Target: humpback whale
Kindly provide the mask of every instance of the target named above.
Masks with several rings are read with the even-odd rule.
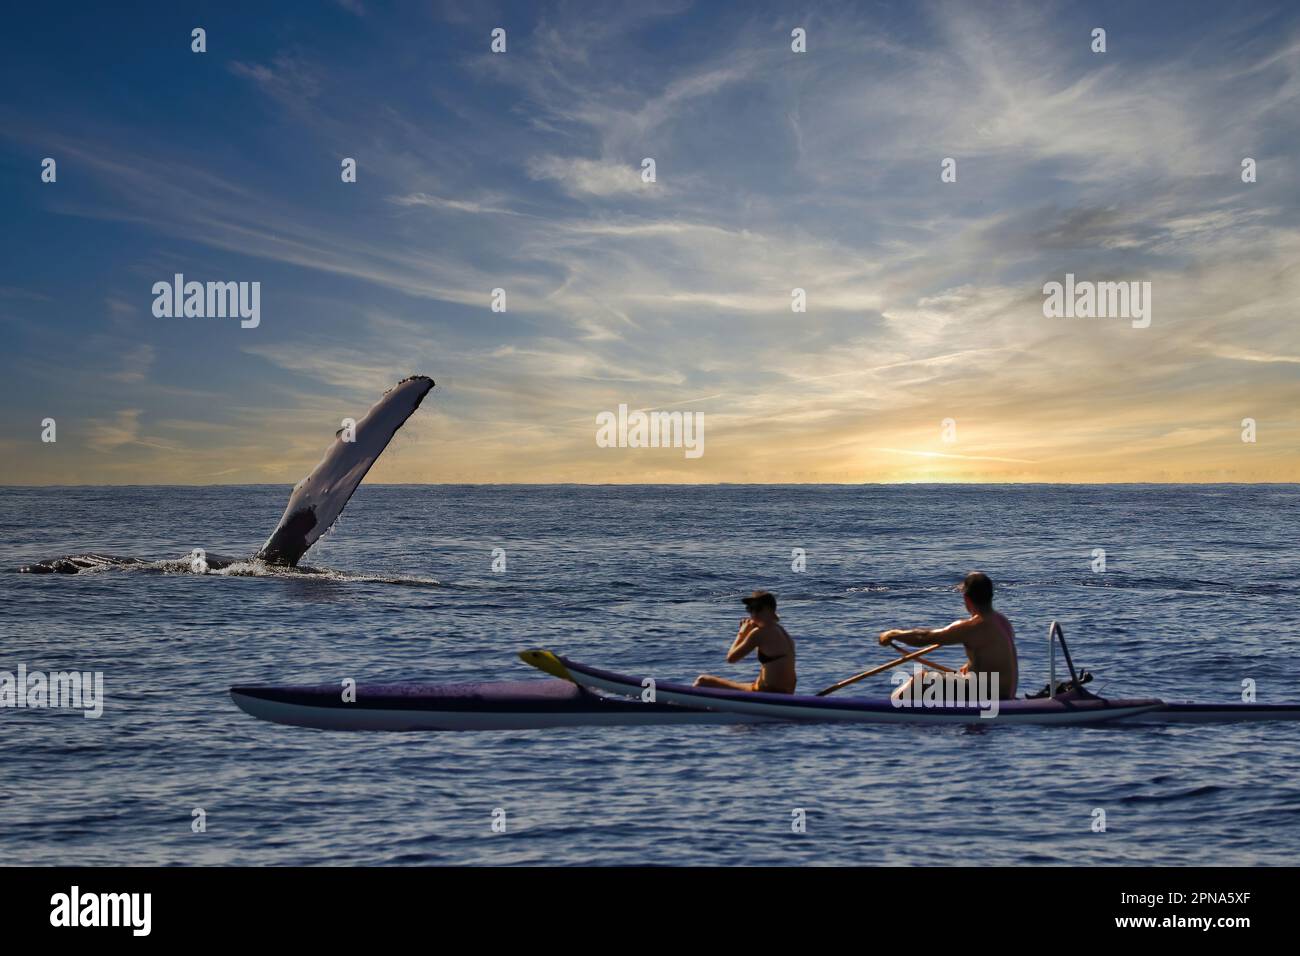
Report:
[[[427,376],[413,375],[392,386],[352,429],[340,428],[318,465],[295,486],[279,523],[253,558],[269,565],[295,568],[302,557],[333,525],[367,473],[405,421],[416,411],[435,383]],[[108,567],[127,567],[152,563],[140,558],[117,558],[99,554],[83,554],[45,560],[18,569],[25,573],[76,573]],[[218,570],[243,559],[204,555],[205,567]],[[179,559],[189,564],[190,557]]]

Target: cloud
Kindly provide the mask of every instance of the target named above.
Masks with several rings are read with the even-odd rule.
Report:
[[[88,445],[96,452],[109,453],[116,451],[120,446],[137,444],[140,440],[139,431],[140,427],[139,420],[143,409],[120,409],[112,419],[92,419],[88,421],[89,434],[87,440]]]
[[[1029,459],[947,453],[929,451],[888,448],[874,448],[872,451],[927,458],[949,459],[967,461],[985,461],[1030,464],[1034,464],[1035,460]]]
[[[123,354],[121,358],[121,368],[109,376],[114,380],[125,383],[132,384],[143,382],[146,378],[147,374],[155,359],[155,348],[149,344],[141,344]]]
[[[1277,355],[1228,346],[1218,346],[1208,345],[1204,348],[1214,356],[1232,361],[1274,364],[1300,364],[1300,355]]]
[[[474,214],[519,215],[524,214],[487,202],[452,199],[429,195],[422,192],[411,193],[411,194],[389,197],[388,201],[400,207],[422,207],[442,211],[448,211]]]
[[[639,166],[574,157],[542,156],[529,160],[528,173],[533,179],[557,181],[566,192],[576,196],[585,195],[603,197],[618,195],[639,195],[648,199],[661,192],[656,184],[643,183]]]
[[[310,100],[320,95],[324,84],[324,72],[312,63],[296,53],[283,53],[274,57],[270,64],[249,63],[241,61],[231,61],[228,66],[232,74],[251,80],[265,93],[272,98],[285,103],[296,104],[305,99]]]

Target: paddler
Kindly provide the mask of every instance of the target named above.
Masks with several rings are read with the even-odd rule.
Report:
[[[740,623],[738,631],[726,658],[728,663],[737,663],[756,650],[761,667],[759,675],[752,683],[744,683],[710,675],[701,675],[693,682],[696,687],[715,688],[792,694],[796,689],[795,645],[793,639],[778,621],[776,596],[769,592],[758,590],[741,600],[749,614]]]
[[[1006,616],[993,609],[994,584],[986,574],[977,571],[969,573],[958,587],[970,616],[939,629],[888,630],[880,634],[879,641],[882,646],[897,642],[915,647],[923,647],[937,643],[946,645],[963,644],[969,659],[959,670],[956,678],[967,680],[972,693],[982,682],[990,691],[996,685],[999,699],[1013,699],[1016,695],[1018,679],[1018,661],[1012,625]],[[915,675],[891,694],[896,699],[913,696],[912,684],[917,679]]]

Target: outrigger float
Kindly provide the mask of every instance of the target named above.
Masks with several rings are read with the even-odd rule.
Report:
[[[521,660],[551,675],[553,679],[459,684],[361,684],[346,701],[339,685],[231,687],[234,703],[254,717],[281,724],[332,730],[410,731],[523,730],[592,726],[816,722],[951,724],[987,723],[1067,725],[1112,723],[1149,724],[1300,720],[1300,704],[1221,703],[1170,703],[1156,698],[1106,699],[1085,690],[1093,675],[1076,671],[1058,622],[1049,629],[1050,683],[1036,696],[1000,701],[994,717],[977,705],[904,707],[887,698],[830,697],[838,689],[939,650],[941,644],[923,648],[834,684],[815,695],[783,694],[704,688],[655,680],[653,701],[643,700],[645,679],[596,668],[544,650],[520,651]],[[1059,643],[1070,674],[1068,682],[1056,680],[1056,650]]]

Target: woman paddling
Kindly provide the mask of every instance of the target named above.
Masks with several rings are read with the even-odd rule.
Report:
[[[766,591],[755,591],[752,595],[741,599],[750,615],[741,621],[738,632],[727,655],[727,663],[737,663],[756,650],[761,667],[758,678],[752,683],[744,683],[710,675],[700,675],[693,684],[697,687],[729,689],[793,694],[796,686],[795,651],[794,641],[779,621],[776,611],[776,596]]]

